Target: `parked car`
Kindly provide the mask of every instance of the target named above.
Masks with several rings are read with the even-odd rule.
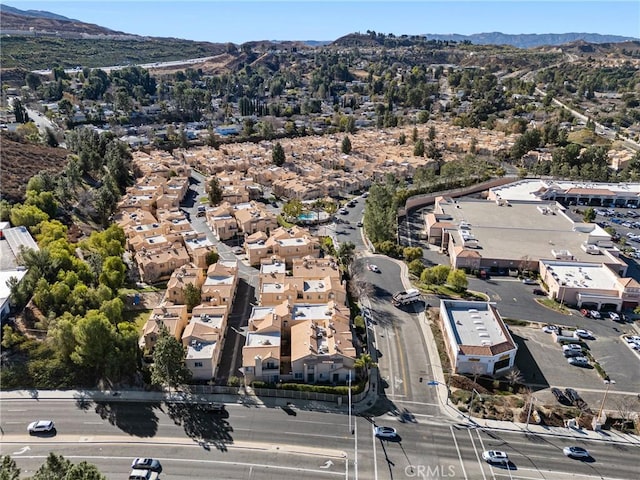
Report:
[[[357,227],[363,227],[363,223],[362,221],[358,221],[357,223]]]
[[[528,285],[537,285],[538,283],[535,279],[531,278],[524,278],[522,281],[523,284]]]
[[[552,333],[556,332],[557,333],[559,332],[559,328],[558,326],[549,324],[542,327],[542,331],[545,333]]]
[[[591,317],[590,311],[586,309],[581,309],[580,312],[582,316],[589,318]]]
[[[509,459],[507,453],[503,451],[490,450],[482,452],[482,457],[486,462],[491,463],[509,464]]]
[[[590,313],[591,318],[598,319],[602,318],[601,317],[601,313],[596,310],[591,310]]]
[[[614,312],[609,312],[609,318],[614,321],[619,321],[620,319],[620,317],[618,313]]]
[[[157,459],[149,458],[135,458],[132,463],[131,466],[132,469],[145,470],[150,470],[158,473],[162,472],[162,467],[160,463]]]
[[[532,290],[534,295],[542,296],[546,296],[547,294],[544,290],[539,288],[536,288]]]
[[[578,357],[582,357],[584,356],[582,351],[580,350],[565,350],[564,349],[563,354],[565,358]]]
[[[554,387],[550,390],[558,402],[562,404],[568,404],[572,402],[567,398],[567,397],[560,389]]]
[[[577,446],[568,446],[563,448],[563,452],[565,456],[575,458],[590,458],[591,456],[589,452],[585,449],[581,447]]]
[[[573,335],[579,338],[589,339],[593,339],[594,337],[593,332],[583,329],[576,329]]]
[[[42,433],[50,433],[54,431],[55,427],[53,420],[38,420],[40,421],[35,421],[29,424],[27,428],[28,433],[32,435]]]
[[[568,363],[572,365],[581,367],[585,367],[589,365],[589,362],[587,358],[583,356],[578,356],[576,357],[572,357],[567,359]]]
[[[582,352],[582,346],[578,344],[566,344],[568,345],[563,345],[562,348],[563,351],[575,351]]]
[[[566,388],[564,392],[569,401],[574,404],[580,402],[582,399],[580,395],[579,395],[577,391],[571,388]]]
[[[394,438],[397,436],[397,432],[394,428],[385,426],[376,426],[374,429],[375,436],[379,438],[383,438],[390,439]]]

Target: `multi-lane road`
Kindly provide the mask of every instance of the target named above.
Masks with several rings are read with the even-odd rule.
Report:
[[[160,459],[164,468],[163,479],[215,478],[228,479],[328,479],[333,478],[358,479],[447,478],[494,480],[499,478],[532,479],[598,478],[619,479],[637,478],[638,447],[601,442],[577,442],[589,449],[595,459],[591,463],[571,460],[563,456],[562,448],[570,442],[558,437],[486,430],[436,418],[423,408],[412,409],[412,419],[401,422],[391,413],[370,419],[362,417],[354,418],[354,435],[350,433],[345,412],[317,412],[294,408],[288,412],[278,407],[227,405],[228,415],[221,417],[202,412],[196,407],[176,415],[166,404],[126,403],[96,404],[90,401],[58,400],[5,400],[3,404],[1,453],[12,455],[27,477],[43,462],[49,451],[54,451],[76,462],[83,460],[96,464],[109,479],[126,478],[132,457],[149,456]],[[55,420],[58,431],[54,437],[28,437],[24,425],[44,413]],[[497,449],[508,451],[512,462],[510,469],[487,465],[481,458],[482,450]],[[394,426],[400,435],[397,441],[382,441],[374,437],[372,427],[374,420],[376,424]]]

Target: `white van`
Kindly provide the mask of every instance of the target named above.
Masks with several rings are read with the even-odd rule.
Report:
[[[130,473],[129,480],[157,480],[159,477],[159,473],[150,470],[138,469],[133,469]]]

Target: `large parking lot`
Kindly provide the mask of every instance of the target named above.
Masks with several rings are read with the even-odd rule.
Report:
[[[519,346],[517,364],[527,382],[534,384],[541,388],[548,386],[583,388],[598,390],[604,390],[604,383],[595,368],[583,368],[571,365],[563,355],[561,345],[554,342],[553,335],[543,332],[541,328],[510,326],[510,330]],[[633,331],[609,320],[580,319],[580,328],[586,328],[593,331],[595,339],[584,341],[591,353],[614,382],[611,387],[611,391],[640,392],[640,356],[630,349],[622,337],[622,332],[626,330]],[[612,329],[617,328],[619,333]]]

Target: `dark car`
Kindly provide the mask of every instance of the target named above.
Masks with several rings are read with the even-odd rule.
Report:
[[[581,398],[577,391],[571,388],[566,388],[564,392],[567,398],[573,403],[575,403],[581,399]]]
[[[546,296],[547,294],[544,290],[539,288],[535,288],[534,290],[533,288],[533,294],[536,295],[542,296]]]
[[[155,459],[151,458],[135,458],[132,463],[131,466],[132,469],[141,470],[148,470],[159,473],[162,472],[162,467],[159,461]]]
[[[550,390],[558,402],[562,404],[566,404],[570,403],[570,401],[560,389],[554,387]]]
[[[210,402],[206,404],[205,404],[204,408],[208,411],[214,413],[221,414],[219,413],[224,413],[225,409],[225,405],[222,403],[214,402]]]

